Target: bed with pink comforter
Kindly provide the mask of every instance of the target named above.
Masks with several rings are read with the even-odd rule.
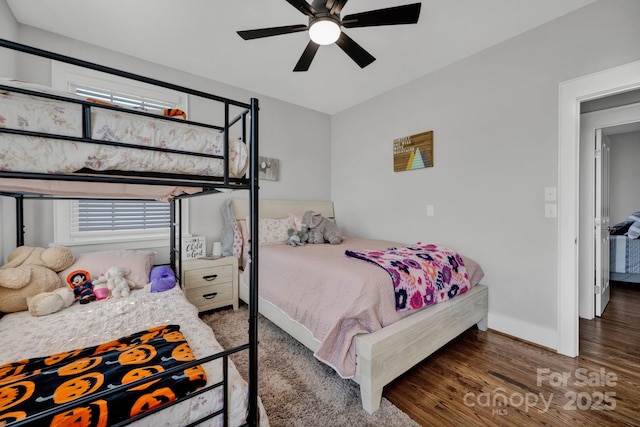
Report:
[[[259,296],[276,306],[290,318],[305,327],[319,344],[313,355],[335,369],[342,378],[353,378],[356,370],[355,363],[356,358],[354,340],[356,335],[376,331],[416,312],[412,311],[396,311],[396,302],[393,283],[388,272],[378,266],[345,255],[345,251],[363,251],[384,249],[399,245],[392,242],[345,237],[343,243],[338,245],[322,244],[309,244],[303,247],[295,247],[284,244],[264,244],[259,247]],[[476,262],[466,257],[462,257],[472,287],[479,282],[484,273]],[[243,277],[244,284],[249,282],[247,267]]]

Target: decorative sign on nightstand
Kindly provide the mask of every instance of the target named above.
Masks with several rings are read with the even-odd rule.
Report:
[[[182,259],[192,259],[205,257],[206,253],[206,240],[204,236],[194,236],[190,237],[182,238]]]

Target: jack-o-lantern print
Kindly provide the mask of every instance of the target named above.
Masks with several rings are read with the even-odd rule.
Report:
[[[151,361],[156,355],[156,349],[151,345],[143,344],[138,346],[131,348],[123,352],[119,355],[118,360],[121,365],[142,364]]]
[[[2,414],[0,414],[0,426],[4,426],[22,420],[27,417],[27,414],[23,411],[13,411],[15,412],[10,412]]]
[[[177,331],[173,331],[168,333],[167,333],[162,337],[168,342],[177,342],[184,341],[185,339],[181,332]]]
[[[94,355],[109,351],[123,351],[132,346],[128,343],[124,343],[119,340],[114,340],[109,342],[99,345],[94,352]]]
[[[108,420],[108,408],[106,400],[98,400],[87,405],[88,406],[77,407],[54,416],[49,427],[106,427]]]
[[[173,358],[179,361],[191,361],[196,359],[190,348],[188,344],[185,342],[179,345],[173,349],[172,354]]]
[[[169,388],[165,387],[153,391],[140,397],[132,406],[130,416],[132,417],[155,408],[172,401],[176,399],[174,392]]]
[[[70,358],[74,357],[81,353],[83,349],[78,349],[68,352],[64,352],[55,354],[48,357],[44,360],[45,365],[50,366],[59,363],[64,360]]]
[[[66,376],[75,375],[88,371],[99,365],[102,361],[102,357],[98,356],[96,357],[82,358],[63,366],[58,369],[58,375],[62,376]]]
[[[140,338],[140,342],[144,343],[149,341],[157,337],[160,331],[158,330],[152,330],[147,333],[142,335]]]
[[[19,381],[0,387],[0,413],[23,402],[31,397],[35,389],[35,384],[31,381]]]
[[[122,380],[122,384],[126,384],[130,383],[149,377],[153,375],[164,371],[161,365],[153,365],[140,368],[136,368],[131,370],[124,375]],[[159,379],[139,385],[129,390],[143,390],[154,384],[161,380]]]
[[[18,362],[10,363],[0,366],[0,380],[3,380],[16,377],[21,374],[25,366],[29,361],[28,359]]]
[[[100,388],[104,382],[104,378],[103,374],[96,372],[89,372],[89,373],[71,379],[66,381],[56,388],[53,397],[54,403],[59,404],[69,402],[94,392]]]
[[[183,371],[187,378],[191,381],[206,381],[206,374],[204,370],[200,365],[189,368],[188,368]]]

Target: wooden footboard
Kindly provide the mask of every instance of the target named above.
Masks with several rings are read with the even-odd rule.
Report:
[[[488,310],[488,288],[483,285],[476,285],[467,293],[425,309],[373,333],[356,337],[356,374],[354,379],[360,386],[363,409],[369,413],[373,413],[379,408],[382,396],[383,387],[476,323],[481,330],[486,330]],[[292,320],[278,308],[259,297],[259,312],[298,341],[314,352],[320,344],[304,326]],[[244,301],[248,302],[248,289],[240,277],[239,297]]]
[[[475,324],[482,330],[486,330],[488,307],[488,290],[486,286],[478,285],[464,294],[433,306],[373,333],[356,336],[356,374],[354,380],[359,383],[363,408],[369,413],[375,412],[379,407],[382,396],[383,387]]]

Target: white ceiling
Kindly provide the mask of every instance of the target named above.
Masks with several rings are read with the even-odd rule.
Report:
[[[307,17],[283,0],[186,0],[7,0],[10,8],[20,23],[178,69],[325,113],[333,114],[394,88],[591,3],[596,0],[423,0],[420,21],[413,25],[342,29],[378,60],[362,70],[336,45],[321,46],[308,72],[291,72],[308,42],[308,32],[303,32],[247,41],[242,40],[235,32],[240,30],[308,23]],[[342,15],[412,3],[420,0],[350,0],[344,8]]]

